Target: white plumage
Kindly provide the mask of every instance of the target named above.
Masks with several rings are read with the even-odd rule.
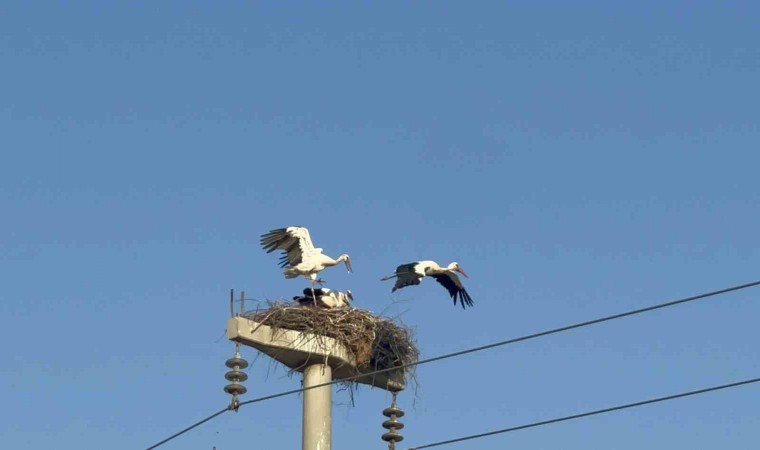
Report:
[[[394,274],[389,276],[384,277],[381,281],[396,278],[396,282],[392,290],[393,293],[398,289],[413,285],[419,285],[423,277],[430,276],[436,279],[449,293],[455,304],[459,301],[464,309],[467,306],[473,306],[473,301],[463,286],[460,279],[454,272],[458,272],[467,278],[466,274],[462,269],[457,262],[452,262],[446,267],[442,267],[434,261],[428,260],[399,265]]]
[[[313,283],[323,283],[316,275],[326,268],[343,262],[350,274],[352,270],[349,255],[343,254],[334,259],[322,253],[323,249],[314,247],[308,229],[304,227],[291,226],[286,228],[275,229],[261,236],[261,245],[268,254],[278,249],[284,252],[280,259],[280,265],[283,269],[283,273],[286,278],[295,278],[302,275]]]

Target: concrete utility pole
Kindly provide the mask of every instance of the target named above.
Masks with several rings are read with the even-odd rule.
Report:
[[[319,388],[303,391],[302,449],[330,450],[331,446],[331,396],[332,390],[330,385]],[[303,381],[304,388],[326,383],[332,381],[332,370],[330,366],[325,364],[311,364],[304,369]]]
[[[228,320],[226,333],[229,340],[252,347],[266,354],[292,369],[303,372],[303,388],[330,382],[334,379],[344,379],[360,374],[355,363],[343,345],[332,338],[282,329],[275,330],[270,327],[237,315]],[[332,385],[303,391],[302,450],[331,450],[331,399]],[[385,390],[399,391],[405,388],[403,374],[388,372],[359,378],[352,381],[371,385]]]

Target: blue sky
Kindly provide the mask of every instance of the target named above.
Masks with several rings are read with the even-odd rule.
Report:
[[[0,435],[3,448],[144,448],[226,405],[224,363],[234,348],[223,336],[231,287],[259,300],[295,296],[306,283],[282,278],[274,257],[261,251],[258,235],[280,226],[305,225],[328,254],[350,253],[355,274],[336,268],[323,273],[331,288],[353,290],[356,306],[397,316],[414,329],[423,358],[758,279],[760,203],[760,89],[760,8],[753,2],[255,2],[4,2],[0,17],[0,130],[0,274],[1,396],[4,404]],[[757,290],[747,291],[419,367],[419,390],[401,393],[406,439],[401,448],[758,376],[760,369]],[[758,387],[752,386],[454,445],[471,450],[509,447],[531,449],[749,448],[759,437]],[[222,416],[162,447],[167,449],[297,448],[300,444],[300,396],[260,403]],[[345,392],[334,393],[334,448],[382,447],[381,410],[391,402],[385,391],[360,388],[352,408]],[[471,277],[465,283],[477,306],[464,312],[432,281],[390,294],[391,285],[378,280],[400,264],[421,259],[459,262]],[[259,357],[249,370],[247,399],[299,387],[299,378]]]

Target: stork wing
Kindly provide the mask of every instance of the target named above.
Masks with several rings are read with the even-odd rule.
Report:
[[[396,281],[392,291],[393,292],[401,288],[413,285],[420,285],[422,276],[415,271],[416,262],[398,266],[395,272],[396,276]]]
[[[314,296],[319,297],[323,295],[328,295],[331,291],[330,289],[326,288],[314,288],[313,290]],[[312,288],[307,287],[303,291],[304,295],[308,297],[312,297]]]
[[[301,304],[312,304],[317,300],[321,300],[322,297],[329,294],[330,289],[324,288],[315,288],[312,295],[312,288],[304,288],[302,296],[297,296],[293,297],[293,300]]]
[[[313,303],[314,300],[310,297],[302,296],[295,296],[294,295],[293,300],[298,303],[304,305],[311,303]]]
[[[472,299],[464,288],[459,278],[456,274],[447,271],[439,274],[431,274],[430,276],[434,277],[442,286],[446,288],[454,302],[455,306],[458,299],[464,309],[467,306],[474,306]]]
[[[303,227],[290,227],[271,230],[269,233],[262,235],[260,241],[264,250],[268,253],[278,250],[283,250],[283,254],[280,259],[279,265],[283,268],[288,266],[293,267],[301,263],[304,259],[321,252],[321,249],[316,249],[312,242],[307,228]]]

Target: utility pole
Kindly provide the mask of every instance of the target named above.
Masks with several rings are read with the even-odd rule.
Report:
[[[405,389],[403,374],[389,372],[353,378],[361,373],[357,368],[356,363],[342,344],[333,338],[290,330],[273,328],[241,316],[233,316],[227,322],[227,338],[234,342],[255,348],[294,370],[303,372],[303,387],[307,388],[340,379],[351,378],[355,382],[367,384],[393,392]],[[302,450],[331,450],[331,401],[332,385],[304,390],[303,397]],[[393,425],[394,429],[404,427]],[[402,440],[394,436],[394,440]]]
[[[332,404],[331,400],[332,386],[324,386],[322,387],[303,391],[302,449],[307,450],[313,449],[318,450],[331,450],[331,410]],[[332,381],[332,368],[326,364],[311,364],[303,371],[303,387],[307,388]]]

